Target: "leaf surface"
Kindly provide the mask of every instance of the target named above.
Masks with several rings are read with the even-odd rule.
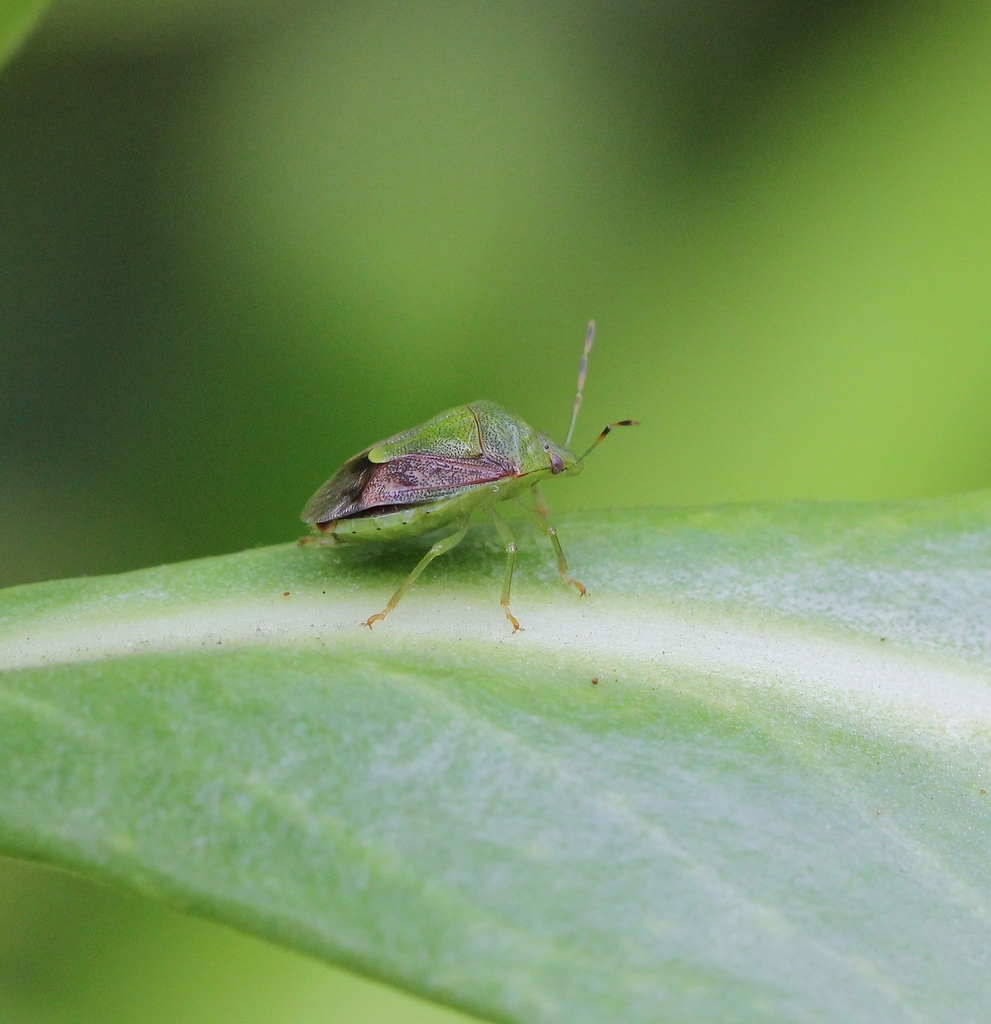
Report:
[[[592,592],[582,600],[561,585],[545,541],[522,528],[514,609],[526,630],[513,636],[497,605],[504,559],[498,541],[480,524],[463,546],[436,562],[386,622],[369,631],[358,624],[381,606],[424,548],[305,550],[287,545],[115,576],[32,585],[0,592],[0,846],[152,895],[499,1022],[801,1021],[875,1022],[982,1021],[991,1000],[991,796],[991,493],[894,505],[761,505],[689,510],[629,510],[565,516],[558,525],[575,574]]]

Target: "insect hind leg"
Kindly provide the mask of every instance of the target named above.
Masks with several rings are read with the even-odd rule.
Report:
[[[558,570],[565,582],[578,591],[581,596],[585,596],[588,592],[584,585],[570,575],[569,568],[555,528],[547,518],[547,510],[539,493],[535,496],[536,508],[530,508],[521,501],[519,503],[528,519],[532,522],[550,539],[555,552]]]
[[[371,616],[363,624],[371,629],[374,623],[383,620],[396,606],[426,567],[437,557],[455,547],[465,536],[468,530],[469,520],[466,518],[459,521],[459,528],[453,533],[436,542],[427,552],[390,599],[386,606],[382,611]]]
[[[332,533],[321,535],[309,535],[298,538],[298,547],[306,547],[310,546],[317,547],[331,547],[340,545],[340,540]]]

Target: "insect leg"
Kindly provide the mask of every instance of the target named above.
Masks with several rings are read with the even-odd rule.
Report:
[[[546,517],[549,513],[549,509],[544,499],[542,491],[539,484],[534,484],[530,492],[533,498],[535,510],[541,515]]]
[[[547,511],[545,506],[541,509],[542,499],[539,495],[534,498],[539,503],[536,509],[531,509],[521,501],[519,503],[525,514],[550,540],[554,548],[557,560],[557,568],[566,583],[575,588],[582,597],[587,594],[587,589],[578,581],[572,578],[555,528],[546,518]]]
[[[377,621],[383,620],[393,610],[421,573],[436,557],[450,550],[458,544],[465,536],[470,521],[466,518],[459,521],[459,528],[453,533],[436,542],[428,551],[398,589],[381,612],[371,616],[364,624],[370,628]]]
[[[501,604],[507,618],[513,626],[514,633],[522,628],[510,609],[510,593],[517,547],[514,536],[505,520],[493,507],[489,509],[497,530],[504,544],[507,555],[507,561],[501,599]]]
[[[336,546],[341,543],[334,534],[327,534],[322,536],[310,535],[299,538],[298,542],[298,546],[303,547],[311,546],[318,547],[325,547]]]

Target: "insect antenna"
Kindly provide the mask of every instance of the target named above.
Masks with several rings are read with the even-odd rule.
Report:
[[[575,428],[578,414],[582,401],[582,395],[587,371],[588,357],[594,341],[595,329],[595,320],[590,320],[588,327],[579,370],[577,391],[574,402],[570,424],[564,444],[564,448],[569,448],[571,439]]]
[[[586,452],[582,455],[578,461],[581,462],[603,441],[614,428],[625,426],[640,426],[640,421],[629,419],[628,420],[618,421],[606,426],[599,435]]]

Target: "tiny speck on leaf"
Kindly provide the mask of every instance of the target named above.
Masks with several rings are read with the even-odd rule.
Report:
[[[290,596],[290,592],[286,591],[288,592],[284,592],[282,596],[285,598],[289,597]]]
[[[599,677],[593,677],[591,681],[592,685],[597,685],[599,682]]]
[[[987,791],[987,790],[982,788],[980,791],[981,796],[982,795],[986,795]]]

